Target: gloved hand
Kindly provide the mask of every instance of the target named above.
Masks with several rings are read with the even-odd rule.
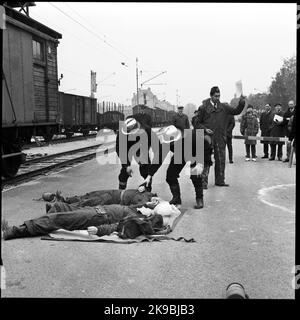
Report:
[[[148,175],[147,177],[141,185],[139,186],[138,191],[140,192],[144,192],[149,185],[150,183],[151,185],[152,180],[152,176]]]
[[[195,167],[191,168],[191,173],[196,175],[199,176],[202,174],[204,166],[202,165],[204,164],[198,163]]]
[[[91,235],[96,235],[98,230],[97,227],[93,226],[89,227],[88,226],[87,230],[90,236]]]
[[[133,174],[133,170],[131,166],[128,166],[126,169],[127,174],[128,174],[131,178]]]

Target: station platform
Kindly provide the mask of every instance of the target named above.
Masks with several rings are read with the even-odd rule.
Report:
[[[230,184],[229,188],[215,186],[213,166],[210,171],[208,190],[204,191],[204,209],[194,210],[195,195],[187,170],[183,170],[180,178],[183,206],[187,210],[173,232],[174,237],[194,238],[196,242],[192,243],[169,241],[127,244],[44,241],[38,237],[2,241],[2,257],[6,273],[6,289],[2,291],[2,297],[98,298],[224,298],[227,285],[232,282],[241,282],[250,298],[261,299],[294,299],[292,268],[295,264],[295,164],[289,169],[287,163],[262,159],[262,145],[257,143],[258,162],[245,162],[244,142],[240,140],[233,140],[234,164],[226,163],[226,182]],[[15,187],[2,193],[2,216],[11,224],[21,224],[25,220],[37,217],[45,213],[45,202],[32,200],[41,197],[43,192],[61,190],[64,196],[80,194],[99,189],[117,189],[118,185],[119,164],[104,164],[96,158],[84,163]],[[153,178],[153,192],[157,192],[162,199],[171,200],[171,194],[165,179],[167,166],[163,165]],[[129,179],[128,188],[135,188],[142,182],[137,166],[133,166],[134,176]],[[108,155],[113,160],[115,152]]]

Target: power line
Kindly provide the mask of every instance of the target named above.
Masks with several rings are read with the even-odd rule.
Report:
[[[66,13],[62,10],[50,2],[48,2],[48,3],[59,11],[73,21],[78,24],[87,31],[112,48],[117,51],[123,56],[129,59],[131,59],[130,58],[118,49],[110,44],[110,43],[100,37],[94,32],[87,28],[81,23],[68,14]]]

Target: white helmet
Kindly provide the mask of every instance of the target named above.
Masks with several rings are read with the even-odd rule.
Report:
[[[164,143],[168,143],[175,142],[181,139],[182,138],[182,134],[180,129],[177,128],[173,125],[169,125],[171,126],[166,127],[163,131],[161,135],[161,142]]]
[[[126,119],[122,128],[121,127],[121,132],[126,135],[133,134],[137,133],[138,132],[140,128],[140,124],[136,119],[132,118],[127,118],[129,119]]]

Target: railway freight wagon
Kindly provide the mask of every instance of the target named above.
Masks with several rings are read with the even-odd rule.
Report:
[[[124,117],[125,118],[124,114],[118,111],[108,111],[102,114],[100,113],[97,113],[97,119],[98,129],[103,129],[107,128],[115,131],[118,130],[119,126],[119,121],[124,121]]]
[[[152,120],[152,125],[153,127],[170,125],[174,116],[177,113],[173,111],[167,111],[157,107],[155,109],[147,107],[148,106],[142,105],[137,105],[133,107],[133,114],[137,114],[138,113],[143,112],[150,115]]]
[[[4,5],[5,11],[5,28],[3,28],[3,53],[2,76],[2,145],[1,149],[2,161],[2,175],[7,177],[14,176],[17,172],[22,160],[22,155],[21,150],[23,142],[30,142],[32,135],[44,136],[48,140],[53,134],[58,132],[58,124],[57,120],[58,112],[58,88],[57,65],[57,47],[59,43],[58,39],[62,38],[61,34],[36,21],[14,9],[8,4]]]
[[[64,92],[59,92],[59,115],[60,131],[66,134],[68,138],[72,136],[75,132],[79,133],[88,134],[90,130],[97,130],[97,99],[89,97],[63,93]]]

